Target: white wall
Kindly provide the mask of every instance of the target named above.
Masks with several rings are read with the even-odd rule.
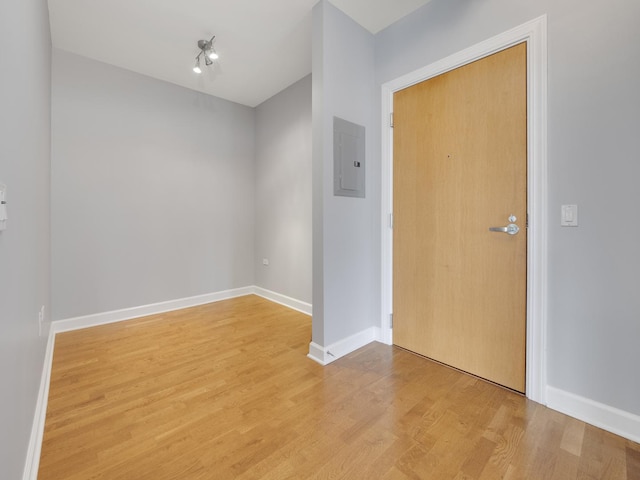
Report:
[[[635,414],[640,414],[640,377],[636,372],[640,357],[640,298],[638,287],[640,222],[635,221],[640,198],[637,181],[640,176],[638,133],[640,129],[640,46],[637,33],[637,21],[640,17],[640,3],[635,0],[554,1],[550,0],[488,0],[480,2],[465,0],[435,0],[376,35],[376,80],[378,85],[431,63],[541,15],[548,14],[549,65],[548,144],[549,179],[548,352],[548,381],[552,387]],[[579,228],[560,228],[560,204],[579,204]]]
[[[0,182],[8,185],[8,229],[0,233],[0,407],[0,477],[17,480],[22,475],[33,418],[45,350],[45,339],[38,334],[38,312],[43,305],[47,319],[50,305],[50,217],[49,213],[51,44],[46,0],[3,0],[0,4],[0,148]]]
[[[313,282],[313,343],[325,347],[377,325],[379,321],[380,246],[379,213],[380,205],[380,163],[372,155],[374,146],[378,141],[378,122],[373,115],[376,98],[374,75],[374,36],[325,0],[321,0],[313,9],[313,153]],[[333,196],[333,119],[334,115],[366,127],[366,198],[356,198]]]
[[[256,286],[311,304],[311,283],[312,279],[311,260],[311,87],[312,79],[309,75],[263,103],[256,108],[255,219],[255,250],[254,261]],[[262,264],[263,257],[269,260],[268,267]]]
[[[53,60],[52,136],[52,247],[53,313],[55,320],[121,309],[252,285],[254,281],[254,168],[255,113],[254,109],[202,94],[56,49]]]

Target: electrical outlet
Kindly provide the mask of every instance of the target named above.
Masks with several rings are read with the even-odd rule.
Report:
[[[267,258],[263,258],[263,261],[262,262],[264,266],[268,266],[269,264],[269,260]]]

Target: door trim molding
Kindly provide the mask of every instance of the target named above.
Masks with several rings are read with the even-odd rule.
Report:
[[[544,15],[533,20],[417,70],[382,84],[382,143],[381,147],[382,213],[382,236],[381,241],[382,283],[380,333],[382,343],[391,344],[393,339],[389,316],[392,311],[392,294],[393,276],[392,263],[393,245],[391,217],[393,210],[393,130],[390,126],[389,120],[393,109],[393,96],[395,92],[482,58],[522,42],[527,41],[527,98],[528,114],[527,123],[528,145],[528,211],[529,215],[527,275],[527,349],[526,394],[528,398],[546,405],[547,370],[546,365],[546,331],[547,311],[546,307],[547,263],[547,24],[547,17]]]

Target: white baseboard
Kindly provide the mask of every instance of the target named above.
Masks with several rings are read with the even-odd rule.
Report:
[[[323,347],[313,342],[310,343],[308,358],[309,358],[324,366],[374,341],[378,340],[379,328],[371,327],[367,329],[332,344],[326,347]]]
[[[308,303],[262,288],[255,286],[253,293],[274,302],[288,307],[310,316],[312,315],[312,305]]]
[[[55,340],[55,333],[51,328],[49,332],[40,384],[34,417],[23,474],[23,480],[37,480],[40,457],[47,409],[51,370]]]
[[[51,327],[54,332],[58,333],[96,326],[172,311],[238,297],[253,294],[255,287],[250,286],[241,288],[201,295],[130,308],[76,317],[68,319],[53,321]]]
[[[635,442],[640,443],[640,416],[591,400],[551,386],[547,386],[547,405],[548,407]]]
[[[256,286],[249,286],[240,288],[157,303],[112,311],[54,321],[51,325],[51,329],[54,333],[58,333],[107,324],[177,310],[247,295],[254,294],[311,316],[312,305]]]
[[[325,361],[325,353],[324,348],[314,342],[310,342],[309,351],[307,357],[315,361],[323,366],[327,364]]]

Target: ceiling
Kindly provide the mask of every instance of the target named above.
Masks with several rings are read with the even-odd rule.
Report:
[[[261,103],[311,72],[311,11],[317,0],[48,0],[53,47],[74,53],[208,94],[253,107]],[[376,33],[431,0],[329,0],[336,6],[372,33]],[[198,51],[197,44],[198,39],[208,39],[216,34],[214,45],[220,57],[213,67],[204,68],[200,76],[192,71]]]

